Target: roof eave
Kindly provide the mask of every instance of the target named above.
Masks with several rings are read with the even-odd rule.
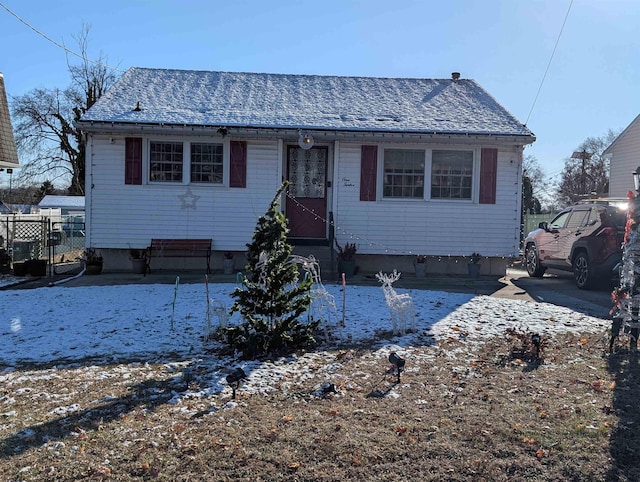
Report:
[[[480,139],[519,144],[524,145],[533,143],[537,138],[532,134],[519,134],[492,132],[469,132],[416,130],[408,131],[403,131],[379,129],[349,129],[329,128],[241,126],[230,125],[225,126],[155,123],[131,123],[85,120],[78,122],[78,126],[85,132],[106,133],[130,133],[137,132],[147,134],[190,133],[195,135],[205,133],[217,135],[234,135],[258,137],[297,137],[301,129],[319,139],[336,140],[358,140],[401,139],[417,141],[439,139]]]
[[[6,161],[0,160],[0,168],[4,169],[9,168],[20,168],[22,167],[19,163]]]

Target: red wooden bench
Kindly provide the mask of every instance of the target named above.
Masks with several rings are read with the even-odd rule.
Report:
[[[206,273],[210,275],[210,262],[212,243],[212,239],[152,239],[150,245],[146,250],[146,265],[145,274],[151,271],[150,263],[151,258],[166,257],[206,257],[207,267]]]

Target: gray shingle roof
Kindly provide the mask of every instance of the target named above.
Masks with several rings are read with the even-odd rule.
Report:
[[[264,128],[293,128],[334,130],[429,133],[458,133],[533,136],[531,132],[473,80],[384,78],[218,72],[139,68],[130,68],[116,83],[83,117],[81,121],[151,124],[160,124]],[[133,110],[137,104],[140,111]]]
[[[13,135],[13,131],[10,119],[8,104],[4,84],[4,78],[1,72],[0,74],[0,168],[7,168],[19,167],[16,147]]]

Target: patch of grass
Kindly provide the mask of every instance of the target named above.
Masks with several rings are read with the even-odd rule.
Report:
[[[406,368],[399,386],[386,361],[369,349],[345,349],[334,352],[335,368],[330,372],[286,381],[268,395],[247,394],[241,386],[234,402],[227,390],[213,396],[184,396],[175,404],[175,394],[186,389],[173,364],[143,363],[32,368],[0,373],[0,479],[11,481],[139,480],[300,481],[369,480],[373,481],[418,480],[639,480],[640,476],[637,399],[640,395],[638,357],[618,342],[616,354],[605,356],[605,343],[599,335],[565,335],[545,340],[544,351],[535,363],[509,355],[522,349],[521,338],[506,334],[471,347],[453,338],[438,345],[406,349]],[[339,393],[318,394],[317,385],[328,377]],[[191,388],[195,390],[202,373],[195,373]],[[375,389],[384,396],[368,397]]]

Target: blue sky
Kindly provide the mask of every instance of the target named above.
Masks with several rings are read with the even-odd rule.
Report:
[[[0,0],[1,4],[57,42],[77,51],[73,35],[77,35],[84,21],[91,26],[89,54],[96,57],[101,50],[113,66],[125,71],[130,66],[259,72],[395,77],[449,78],[452,71],[460,71],[463,78],[473,78],[537,135],[537,140],[524,154],[536,156],[547,176],[554,177],[563,169],[564,161],[587,136],[603,136],[609,128],[621,130],[639,114],[640,40],[636,30],[640,22],[640,3],[635,0],[423,0],[297,0],[208,0],[112,0],[108,3],[83,0]],[[0,6],[0,67],[10,99],[37,87],[65,87],[69,81],[65,52],[19,21]],[[569,16],[535,106],[534,101],[568,10]]]

